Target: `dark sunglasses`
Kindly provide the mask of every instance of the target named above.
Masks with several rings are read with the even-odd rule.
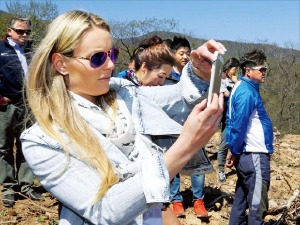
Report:
[[[26,30],[20,29],[10,28],[13,30],[19,35],[25,35],[23,34],[30,35],[31,34],[31,30]]]
[[[110,58],[113,63],[115,63],[118,57],[119,51],[119,49],[117,48],[113,48],[107,52],[99,52],[95,53],[89,58],[84,57],[80,56],[73,56],[73,58],[83,59],[91,61],[90,62],[90,66],[93,68],[98,68],[104,64],[108,56]]]

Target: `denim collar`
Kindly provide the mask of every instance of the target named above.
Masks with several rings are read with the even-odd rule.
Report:
[[[71,91],[68,91],[71,97],[72,101],[76,103],[78,105],[85,108],[90,109],[94,109],[99,111],[103,111],[102,110],[100,107],[93,103],[81,96]]]

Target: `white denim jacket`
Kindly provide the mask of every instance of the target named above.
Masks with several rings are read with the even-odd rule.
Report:
[[[45,133],[37,123],[21,134],[22,147],[24,155],[30,167],[45,189],[58,199],[63,205],[60,215],[60,225],[107,224],[119,225],[128,224],[144,225],[143,213],[159,206],[164,202],[169,202],[169,176],[163,158],[162,152],[148,154],[139,161],[133,162],[126,157],[117,147],[99,132],[95,132],[113,165],[117,167],[125,164],[135,169],[136,173],[112,186],[101,200],[95,203],[93,201],[101,182],[101,177],[96,171],[78,158],[71,148],[69,163],[62,147]],[[171,86],[137,87],[124,79],[112,78],[110,83],[111,88],[116,90],[118,94],[124,101],[131,115],[136,131],[147,138],[151,135],[176,135],[180,134],[182,123],[190,113],[194,105],[202,100],[207,95],[208,83],[200,79],[192,72],[190,62],[184,67],[180,83]]]

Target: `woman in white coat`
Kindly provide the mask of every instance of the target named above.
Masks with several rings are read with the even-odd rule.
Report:
[[[81,11],[71,11],[60,16],[51,23],[47,34],[37,50],[30,66],[30,73],[26,91],[30,108],[36,123],[22,134],[23,153],[33,172],[47,190],[61,202],[60,224],[161,224],[161,205],[169,200],[169,182],[193,156],[200,149],[204,146],[216,131],[221,118],[223,106],[223,97],[214,96],[211,106],[206,108],[206,100],[197,105],[197,101],[203,93],[199,93],[196,85],[209,81],[211,67],[207,60],[214,60],[212,52],[216,50],[224,53],[225,47],[218,42],[210,41],[201,46],[192,53],[193,63],[187,68],[185,77],[174,88],[160,87],[136,87],[124,79],[110,78],[119,49],[113,48],[108,24],[96,15]],[[169,133],[181,134],[172,147],[165,152],[149,140],[151,133]],[[192,111],[183,127],[168,117],[182,112],[175,110],[180,106],[185,112]],[[152,117],[152,122],[147,119]]]

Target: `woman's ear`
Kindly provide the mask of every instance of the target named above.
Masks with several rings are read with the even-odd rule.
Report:
[[[144,76],[147,72],[148,70],[146,66],[146,64],[147,63],[143,62],[140,69],[141,70],[141,74]]]
[[[52,56],[52,63],[54,67],[60,74],[64,75],[68,75],[68,70],[67,70],[64,57],[59,53],[53,53]]]

